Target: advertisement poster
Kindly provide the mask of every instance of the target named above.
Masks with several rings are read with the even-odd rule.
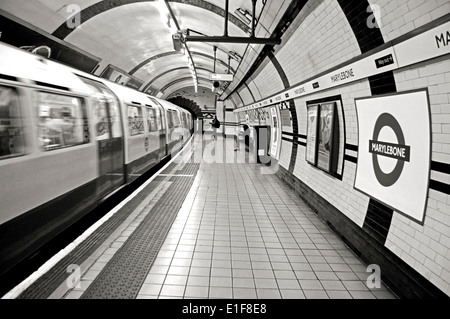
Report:
[[[358,121],[358,160],[354,188],[378,200],[398,212],[418,222],[423,223],[428,193],[430,170],[431,146],[430,119],[428,93],[426,89],[417,91],[403,92],[398,94],[355,99]]]
[[[278,142],[278,120],[277,116],[276,107],[273,107],[269,110],[271,110],[272,122],[272,128],[273,126],[271,137],[271,148],[270,155],[275,158],[277,158]]]
[[[319,128],[318,135],[317,166],[325,171],[329,172],[331,168],[332,151],[333,147],[332,143],[333,141],[333,128],[335,107],[335,103],[334,102],[330,103],[326,103],[320,104],[320,116],[318,124]]]
[[[316,144],[317,127],[318,119],[318,105],[308,105],[307,115],[308,119],[307,128],[307,139],[306,156],[306,160],[310,163],[314,165],[316,164],[317,145]]]

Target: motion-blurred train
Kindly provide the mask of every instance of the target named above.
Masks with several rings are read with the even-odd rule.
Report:
[[[94,208],[101,200],[146,172],[158,163],[178,151],[189,139],[193,132],[193,118],[190,112],[168,102],[68,67],[45,58],[5,44],[0,42],[0,276],[19,261],[33,253],[52,238]]]

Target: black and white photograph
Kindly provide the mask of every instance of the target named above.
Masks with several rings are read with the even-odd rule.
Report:
[[[351,316],[379,312],[408,318],[427,308],[431,315],[448,312],[450,293],[450,0],[0,0],[0,301],[6,315],[30,317],[98,312],[98,316],[143,314],[171,318],[285,318],[311,316]],[[61,310],[40,300],[51,300],[61,306]]]

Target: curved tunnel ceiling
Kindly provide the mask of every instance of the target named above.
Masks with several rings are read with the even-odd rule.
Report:
[[[1,9],[14,17],[27,22],[54,37],[64,41],[101,59],[95,74],[115,80],[113,71],[120,72],[136,80],[141,90],[152,88],[152,92],[167,97],[177,89],[194,86],[186,55],[174,49],[173,35],[178,30],[188,30],[193,35],[224,36],[226,0],[103,0],[67,0],[63,1],[47,0],[2,0]],[[262,45],[242,43],[220,43],[186,42],[198,75],[198,86],[211,88],[213,83],[209,79],[209,73],[224,73],[228,72],[236,74],[234,81],[238,82],[248,70],[251,61],[247,61],[246,54],[254,55],[262,50]],[[257,21],[255,36],[270,38],[269,30],[286,6],[285,0],[278,5],[266,6],[267,0],[257,0],[255,14]],[[234,13],[239,8],[246,10],[251,18],[252,0],[228,0],[228,36],[247,37],[251,34],[251,26]],[[217,94],[222,94],[230,82],[222,82]],[[258,19],[264,15],[264,21]],[[217,51],[213,53],[216,45]]]

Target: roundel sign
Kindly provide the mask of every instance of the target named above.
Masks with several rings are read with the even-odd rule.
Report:
[[[358,122],[358,158],[354,188],[382,202],[396,211],[405,215],[419,222],[423,222],[424,215],[428,194],[431,148],[429,105],[427,91],[423,90],[392,95],[355,99]]]
[[[410,146],[405,145],[405,138],[401,127],[397,120],[390,113],[382,113],[377,119],[374,126],[373,139],[369,141],[369,151],[372,155],[373,167],[376,178],[380,184],[387,187],[395,184],[401,176],[405,162],[409,162],[410,156]],[[397,160],[394,169],[389,173],[384,173],[380,166],[378,158],[379,156],[383,156],[396,159]],[[397,139],[397,144],[380,141],[379,137],[381,130],[385,127],[390,128],[394,133]]]

